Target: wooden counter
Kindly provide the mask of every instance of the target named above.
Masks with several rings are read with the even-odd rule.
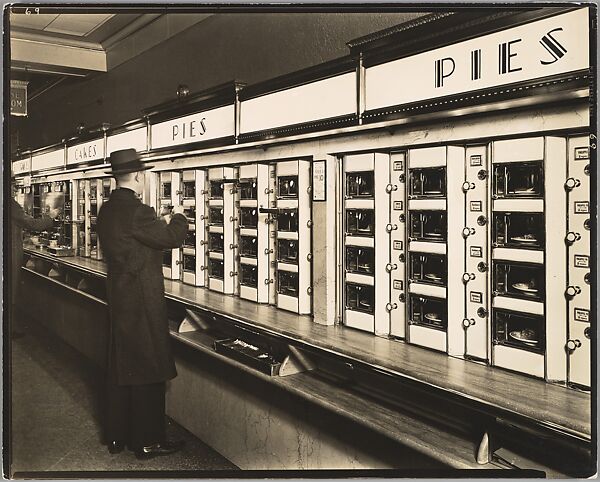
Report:
[[[398,341],[375,336],[341,326],[324,326],[313,323],[310,317],[298,315],[231,296],[165,279],[166,297],[209,315],[217,315],[219,319],[282,339],[289,343],[312,351],[324,353],[357,367],[365,368],[436,393],[479,412],[548,432],[556,436],[587,444],[591,442],[591,398],[589,394],[477,363],[455,358]],[[106,274],[104,262],[78,257],[57,258],[41,251],[28,249],[29,253],[102,278]]]

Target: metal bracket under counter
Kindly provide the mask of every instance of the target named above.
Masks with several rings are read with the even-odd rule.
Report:
[[[403,343],[355,331],[339,326],[324,326],[313,323],[309,317],[281,311],[269,305],[260,305],[175,281],[165,280],[166,298],[192,310],[198,310],[219,323],[230,323],[253,332],[275,338],[288,345],[298,347],[304,351],[354,366],[366,372],[379,374],[394,382],[416,387],[436,397],[458,404],[486,417],[498,417],[532,429],[547,437],[552,437],[581,446],[591,446],[591,403],[589,394],[552,385],[509,372],[449,357]],[[102,277],[105,264],[99,261],[76,257],[55,259],[46,254],[28,251],[29,254],[51,259],[55,262]]]

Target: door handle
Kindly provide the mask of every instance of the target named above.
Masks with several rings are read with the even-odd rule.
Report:
[[[564,184],[565,190],[570,191],[577,187],[581,186],[581,180],[577,179],[571,177],[566,180]]]
[[[568,351],[572,352],[576,350],[577,348],[581,347],[581,341],[578,339],[572,340],[574,339],[571,339],[567,341],[566,347]]]
[[[471,326],[475,325],[476,322],[475,319],[471,318],[472,319],[464,318],[462,322],[463,327],[464,329],[468,329]]]

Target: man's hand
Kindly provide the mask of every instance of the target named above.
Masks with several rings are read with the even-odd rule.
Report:
[[[172,214],[184,214],[184,207],[180,205],[176,206],[174,206],[172,210]]]

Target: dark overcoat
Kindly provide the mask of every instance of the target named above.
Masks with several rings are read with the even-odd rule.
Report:
[[[155,210],[141,202],[132,190],[120,187],[112,192],[109,199],[102,205],[97,218],[97,232],[107,265],[107,290],[111,332],[109,346],[109,369],[119,385],[134,385],[156,383],[176,377],[176,370],[171,350],[162,269],[163,250],[182,246],[187,230],[187,219],[181,214],[174,215],[169,224],[157,218]]]

